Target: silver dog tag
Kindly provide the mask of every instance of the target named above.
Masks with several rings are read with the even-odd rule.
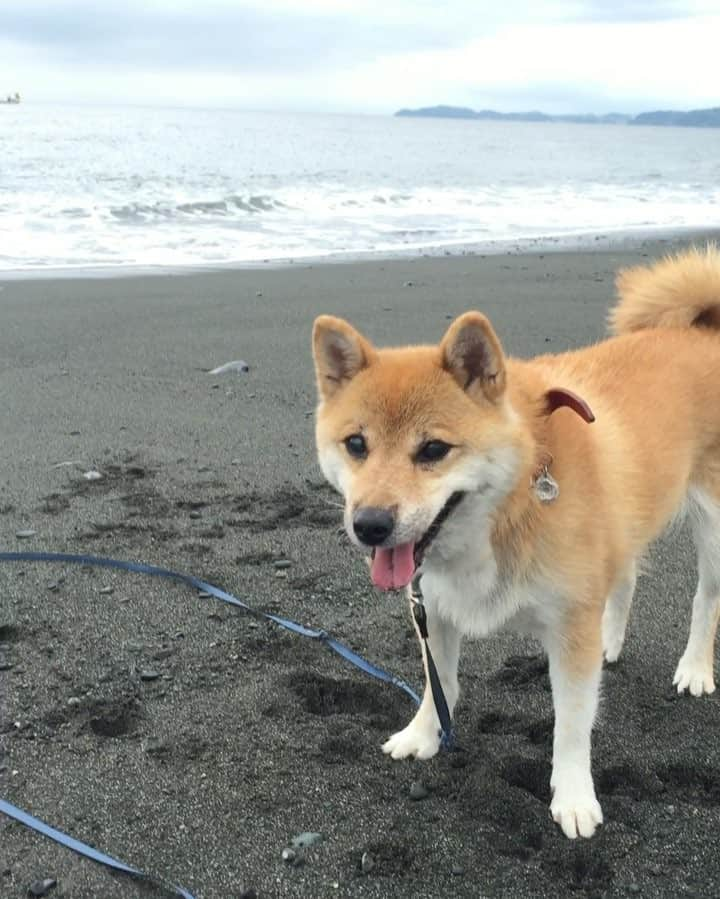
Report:
[[[544,503],[550,503],[557,499],[559,495],[559,487],[557,483],[551,475],[546,466],[535,481],[534,488],[539,500]]]

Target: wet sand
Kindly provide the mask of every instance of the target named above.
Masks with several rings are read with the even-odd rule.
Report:
[[[456,725],[462,751],[425,762],[390,762],[378,746],[414,713],[407,696],[360,673],[320,646],[175,584],[137,575],[59,565],[0,564],[0,796],[109,853],[185,886],[198,897],[410,897],[720,896],[720,864],[715,844],[720,822],[720,699],[677,697],[670,681],[687,635],[696,564],[682,528],[655,547],[640,581],[622,660],[605,671],[603,701],[594,739],[594,773],[607,824],[591,842],[567,842],[548,813],[552,710],[546,664],[535,643],[507,634],[464,646]],[[374,594],[364,566],[339,532],[340,513],[316,466],[313,443],[314,386],[309,347],[311,320],[322,311],[346,316],[378,342],[436,341],[454,316],[471,307],[488,312],[508,352],[521,355],[558,351],[602,338],[616,268],[661,255],[672,243],[647,241],[623,250],[398,260],[142,278],[4,281],[0,277],[0,547],[60,551],[146,561],[202,576],[263,609],[323,628],[419,688],[421,661],[403,598]],[[37,879],[57,878],[53,897],[131,897],[151,894],[0,816],[0,896],[21,897]],[[281,850],[305,830],[324,835],[297,867],[284,863]],[[206,370],[238,358],[250,364],[249,373],[212,376]],[[423,781],[428,798],[410,799],[412,781]],[[278,577],[275,561],[291,562]]]

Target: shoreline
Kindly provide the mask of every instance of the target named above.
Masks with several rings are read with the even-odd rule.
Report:
[[[272,259],[210,263],[202,262],[177,265],[155,265],[125,264],[42,267],[0,270],[0,281],[90,279],[169,276],[178,277],[231,271],[244,272],[276,270],[295,266],[334,265],[404,261],[425,258],[513,255],[525,255],[539,252],[550,253],[604,251],[632,251],[655,242],[689,242],[698,238],[706,241],[720,239],[720,223],[715,227],[702,228],[693,226],[584,231],[568,234],[531,237],[502,238],[464,243],[436,244],[405,249],[352,251],[303,256],[291,256]]]

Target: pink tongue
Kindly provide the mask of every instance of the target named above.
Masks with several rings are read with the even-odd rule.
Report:
[[[415,572],[414,549],[415,543],[406,543],[390,548],[376,548],[371,567],[371,577],[374,585],[383,590],[399,589],[408,585],[411,581]]]

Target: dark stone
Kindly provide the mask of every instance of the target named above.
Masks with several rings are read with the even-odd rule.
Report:
[[[154,681],[160,678],[160,673],[152,669],[145,669],[140,671],[140,680],[147,682]]]
[[[282,859],[288,866],[295,867],[299,867],[303,865],[305,860],[302,852],[300,852],[288,847],[282,851]]]
[[[44,897],[57,886],[57,880],[48,878],[47,879],[35,881],[28,886],[28,894],[33,897]]]
[[[145,752],[150,755],[159,756],[167,756],[170,752],[170,746],[167,741],[160,737],[148,737],[143,746]]]
[[[429,797],[429,791],[421,781],[413,781],[410,787],[409,796],[414,801],[421,801]]]

